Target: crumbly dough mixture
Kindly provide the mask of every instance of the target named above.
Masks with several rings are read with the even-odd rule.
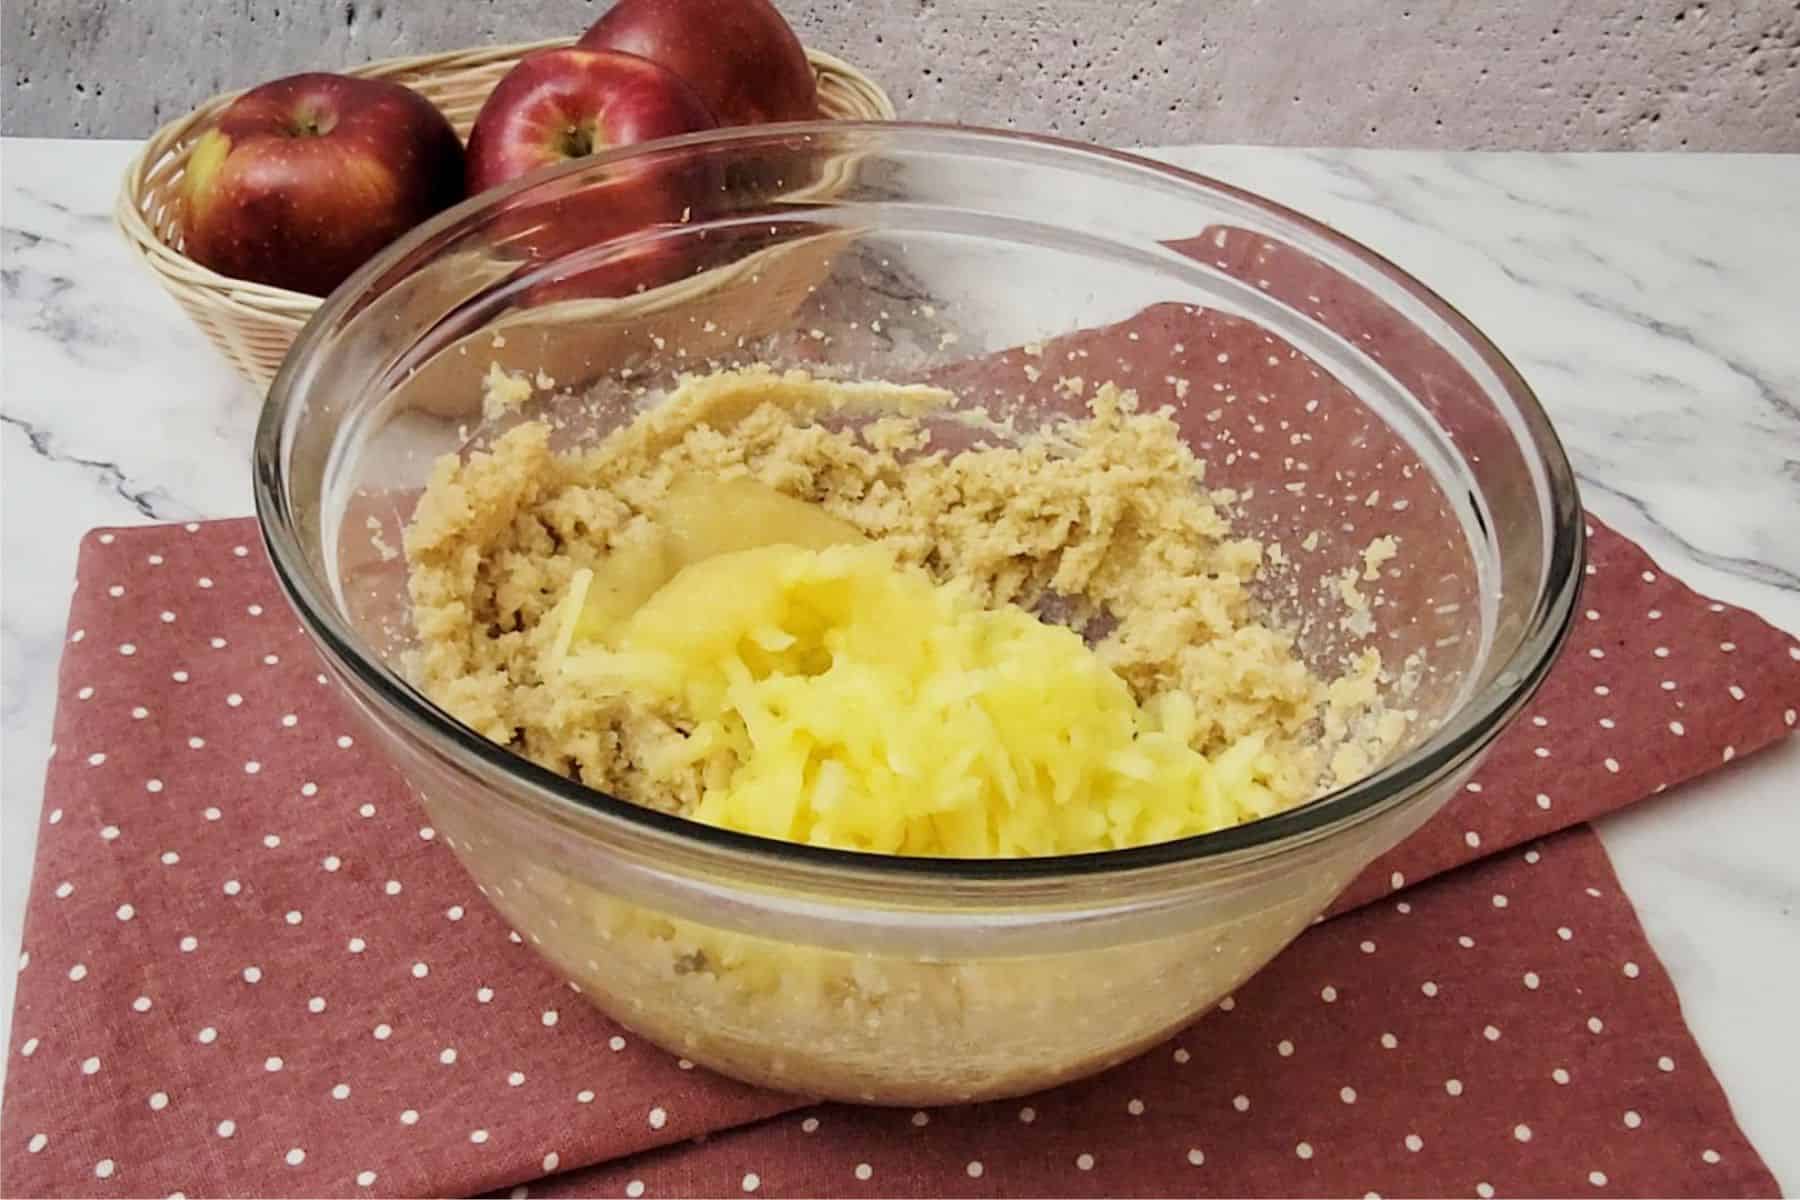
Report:
[[[1403,734],[1406,718],[1381,704],[1379,656],[1365,650],[1331,680],[1320,679],[1296,656],[1290,635],[1259,620],[1248,587],[1264,558],[1258,542],[1232,535],[1224,496],[1206,490],[1202,470],[1167,411],[1140,412],[1134,394],[1107,384],[1092,390],[1084,417],[1023,438],[942,449],[952,398],[938,389],[832,380],[758,367],[689,378],[668,397],[588,450],[555,454],[546,423],[521,423],[484,452],[438,462],[405,539],[419,647],[413,665],[417,681],[436,702],[481,733],[560,773],[647,805],[679,813],[696,804],[709,764],[660,775],[648,767],[657,746],[685,735],[680,714],[657,710],[634,696],[579,694],[540,670],[554,612],[574,573],[652,531],[648,514],[680,470],[743,476],[823,508],[940,579],[960,577],[990,605],[1013,603],[1080,627],[1140,700],[1173,689],[1191,695],[1199,714],[1193,746],[1209,756],[1249,734],[1263,735],[1269,786],[1285,807],[1366,773]]]

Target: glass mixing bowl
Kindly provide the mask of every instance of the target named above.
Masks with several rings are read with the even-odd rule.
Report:
[[[1571,469],[1538,404],[1503,357],[1452,308],[1378,256],[1299,214],[1218,182],[1120,153],[1016,134],[899,124],[820,124],[723,131],[605,154],[464,203],[392,246],[331,297],[299,336],[269,395],[255,444],[256,509],[280,580],[341,690],[495,908],[600,1009],[669,1050],[742,1080],[827,1098],[908,1106],[1018,1095],[1100,1070],[1152,1045],[1226,996],[1306,927],[1361,870],[1436,812],[1540,681],[1566,632],[1581,568],[1582,532]],[[1146,405],[1169,405],[1216,487],[1234,489],[1236,527],[1271,546],[1258,585],[1268,609],[1295,624],[1303,657],[1327,671],[1364,646],[1381,650],[1392,700],[1418,713],[1404,744],[1361,781],[1273,817],[1164,845],[1053,859],[978,861],[882,857],[774,842],[679,820],[582,787],[472,733],[408,683],[409,617],[401,533],[436,458],[477,448],[516,420],[550,415],[571,444],[618,426],[683,372],[750,361],[895,381],[936,380],[1022,430],[1080,407],[1073,378],[1135,386]],[[482,382],[494,366],[555,379],[519,411],[483,415]],[[1362,551],[1386,535],[1399,553],[1384,565]],[[1340,606],[1347,586],[1372,596],[1365,609]]]

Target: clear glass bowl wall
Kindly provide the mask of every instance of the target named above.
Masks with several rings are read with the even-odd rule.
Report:
[[[1540,679],[1565,631],[1580,570],[1579,510],[1567,461],[1530,393],[1501,356],[1458,314],[1387,262],[1303,217],[1218,183],[1123,155],[1014,135],[905,125],[820,125],[687,138],[592,161],[465,204],[396,245],[333,296],[303,334],[271,391],[256,449],[257,505],[276,570],[336,681],[492,905],[596,1005],[671,1051],[744,1080],[827,1097],[910,1106],[1020,1094],[1104,1068],[1149,1046],[1220,1000],[1303,930],[1366,865],[1437,811]],[[1302,624],[1301,652],[1327,671],[1364,645],[1411,669],[1405,705],[1420,712],[1410,743],[1368,779],[1277,817],[1179,843],[1065,859],[983,863],[878,858],[778,844],[693,825],[580,788],[466,731],[406,683],[410,625],[400,534],[436,457],[478,448],[515,421],[553,414],[569,442],[602,436],[683,372],[753,361],[895,381],[933,380],[1025,429],[1080,408],[1062,377],[1133,386],[1147,405],[1171,405],[1214,485],[1238,490],[1237,528],[1285,547],[1286,566],[1268,570],[1265,603]],[[1367,623],[1309,619],[1377,536],[1399,544]],[[494,364],[556,379],[523,413],[484,420],[481,380]],[[646,187],[694,200],[663,225],[616,235],[585,215],[641,201]]]

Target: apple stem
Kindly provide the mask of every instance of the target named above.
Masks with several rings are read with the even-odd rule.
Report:
[[[589,123],[573,123],[565,128],[561,142],[562,152],[571,157],[584,157],[593,153],[595,146],[594,130]]]
[[[336,123],[330,113],[307,109],[296,116],[290,127],[290,135],[296,137],[314,137],[329,133]]]

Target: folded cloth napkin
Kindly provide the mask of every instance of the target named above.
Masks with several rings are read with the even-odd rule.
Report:
[[[1582,825],[1415,887],[1394,904],[1370,905],[1308,933],[1219,1010],[1162,1048],[1095,1079],[1022,1100],[919,1113],[831,1104],[706,1141],[565,1174],[529,1189],[540,1196],[845,1195],[997,1196],[1590,1195],[1774,1196],[1776,1184],[1731,1121],[1726,1100],[1682,1023],[1674,991],[1650,950],[1593,831]]]
[[[11,1195],[477,1194],[719,1133],[706,1147],[673,1149],[591,1180],[629,1195],[656,1186],[801,1192],[1253,1190],[1584,1191],[1591,1172],[1611,1190],[1748,1194],[1772,1188],[1684,1029],[1675,1000],[1596,849],[1581,835],[1545,843],[1535,864],[1515,853],[1314,929],[1225,1011],[1117,1073],[1033,1099],[1034,1123],[1016,1105],[947,1111],[928,1117],[831,1109],[723,1135],[805,1104],[690,1069],[607,1020],[548,972],[486,906],[391,772],[362,748],[280,595],[247,520],[95,532],[84,544],[64,661],[0,1123],[0,1189]],[[1366,897],[1553,832],[1754,751],[1792,728],[1800,698],[1800,644],[1748,614],[1706,602],[1597,522],[1578,638],[1467,793],[1356,887]]]

